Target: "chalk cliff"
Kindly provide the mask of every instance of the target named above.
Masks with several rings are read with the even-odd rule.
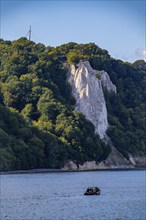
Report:
[[[68,80],[72,88],[72,92],[74,97],[76,101],[75,110],[84,114],[87,119],[92,122],[95,127],[95,132],[99,135],[101,139],[105,139],[107,138],[106,133],[107,127],[108,129],[107,111],[106,104],[103,91],[103,88],[107,89],[110,92],[116,92],[116,88],[114,84],[112,83],[108,74],[104,71],[98,71],[93,69],[88,61],[80,61],[78,65],[71,65],[70,69],[70,73],[68,75]]]
[[[106,133],[108,126],[109,126],[107,116],[107,112],[106,103],[103,90],[105,89],[109,92],[113,92],[116,93],[116,86],[112,82],[107,72],[103,71],[98,71],[93,69],[88,61],[80,61],[78,65],[72,65],[70,67],[67,63],[68,71],[68,81],[70,84],[72,89],[72,93],[76,101],[75,110],[84,114],[87,119],[92,122],[95,127],[95,133],[99,135],[101,139],[102,139],[106,142],[110,141],[111,145],[111,152],[107,158],[99,163],[98,164],[94,161],[88,161],[81,165],[80,164],[76,164],[72,161],[68,161],[62,169],[69,170],[87,170],[105,168],[124,168],[137,166],[145,164],[145,158],[135,158],[131,155],[129,155],[129,160],[126,159],[112,144]]]

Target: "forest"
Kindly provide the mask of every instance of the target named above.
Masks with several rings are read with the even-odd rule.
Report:
[[[24,38],[13,41],[0,40],[0,171],[42,168],[61,168],[68,160],[72,160],[77,164],[82,164],[86,161],[94,161],[99,162],[107,158],[111,150],[111,146],[105,143],[95,134],[93,125],[82,114],[75,111],[75,101],[72,95],[71,88],[67,81],[67,73],[63,63],[76,64],[81,60],[88,60],[94,69],[107,71],[112,81],[117,86],[117,93],[109,93],[105,90],[104,92],[106,99],[108,114],[108,120],[110,125],[107,133],[113,144],[124,156],[128,158],[128,153],[135,155],[144,155],[146,146],[146,64],[144,60],[139,60],[133,63],[124,62],[111,57],[107,50],[102,49],[93,43],[85,44],[79,44],[72,42],[56,47],[46,46],[40,43],[37,44]]]

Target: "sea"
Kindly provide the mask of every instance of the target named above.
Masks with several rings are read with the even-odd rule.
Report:
[[[6,174],[0,175],[0,220],[146,220],[146,170],[124,170],[122,171],[105,171],[71,172],[44,173],[24,174]],[[101,195],[85,196],[84,193],[88,187],[97,187],[101,189]]]

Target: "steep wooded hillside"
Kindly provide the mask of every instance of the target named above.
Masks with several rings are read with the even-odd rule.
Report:
[[[104,160],[110,153],[111,147],[103,142],[95,132],[95,129],[92,123],[86,119],[84,115],[75,111],[75,106],[76,102],[72,94],[72,90],[67,79],[67,71],[63,63],[73,64],[77,65],[80,60],[88,60],[94,70],[105,70],[109,75],[112,82],[116,85],[117,93],[109,93],[105,88],[104,93],[106,100],[109,126],[107,133],[113,144],[122,154],[128,158],[128,154],[137,155],[144,155],[146,144],[146,70],[144,61],[138,61],[133,64],[127,63],[111,58],[107,51],[100,48],[93,43],[83,44],[69,43],[55,48],[51,47],[46,47],[42,44],[37,44],[24,38],[21,38],[13,42],[0,40],[0,140],[0,170],[40,168],[61,168],[67,161],[72,160],[78,164],[82,164],[86,161],[94,161],[98,162]]]

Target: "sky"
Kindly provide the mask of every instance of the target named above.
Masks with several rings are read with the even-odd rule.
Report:
[[[84,43],[88,43],[92,42],[104,49],[108,50],[110,55],[114,58],[129,62],[133,62],[138,59],[146,59],[146,43],[145,45],[146,37],[146,0],[63,0],[52,0],[0,0],[1,5],[0,10],[0,38],[7,40],[15,40],[21,37],[25,37],[31,24],[32,30],[32,34],[31,39],[37,43],[42,43],[48,46],[58,46],[65,43],[71,42]]]

